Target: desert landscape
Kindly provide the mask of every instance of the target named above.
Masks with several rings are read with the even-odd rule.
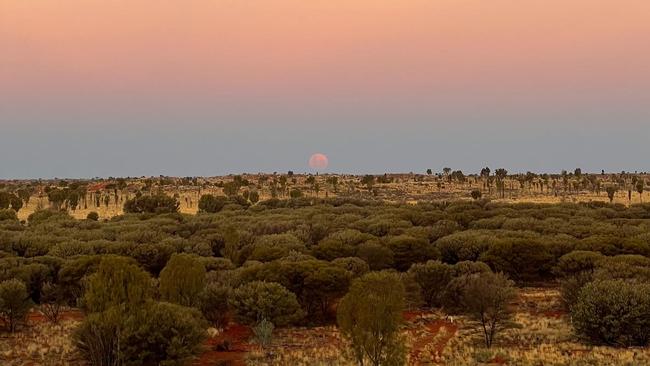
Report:
[[[467,176],[445,170],[438,174],[332,175],[261,174],[208,178],[130,178],[91,180],[2,181],[0,224],[2,280],[0,284],[1,311],[5,332],[0,339],[0,359],[7,365],[107,365],[115,363],[205,365],[353,365],[365,362],[375,365],[596,365],[607,364],[638,365],[650,362],[646,287],[650,268],[650,203],[641,203],[647,197],[645,173],[583,174],[580,170],[551,174],[505,175],[498,178],[484,170],[482,174]],[[377,329],[365,334],[364,326]]]
[[[650,0],[181,0],[0,0],[0,366],[650,366]]]

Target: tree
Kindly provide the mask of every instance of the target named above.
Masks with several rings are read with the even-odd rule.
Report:
[[[302,318],[304,314],[299,304],[295,294],[291,292],[278,283],[268,282],[254,281],[237,288],[233,292],[229,302],[231,306],[237,314],[240,320],[248,324],[255,324],[263,319],[267,320],[278,326],[285,326],[294,323]]]
[[[636,183],[636,187],[635,185],[636,190],[639,194],[640,198],[640,202],[643,202],[643,194],[644,190],[645,182],[643,179],[639,179]]]
[[[199,200],[198,207],[200,212],[216,213],[222,210],[224,206],[228,203],[227,197],[223,196],[216,196],[209,194],[200,196],[202,197]]]
[[[65,304],[65,298],[60,286],[51,282],[46,282],[41,289],[40,304],[40,311],[49,321],[55,324],[59,323],[62,308]]]
[[[160,273],[160,293],[162,298],[167,301],[185,306],[198,306],[199,294],[205,289],[206,273],[204,265],[193,255],[182,253],[184,254],[173,254],[167,264]]]
[[[162,194],[151,196],[140,196],[126,201],[124,205],[124,212],[129,213],[148,213],[153,214],[174,213],[178,212],[180,205],[178,201],[175,198]]]
[[[427,175],[430,175],[428,176],[432,175],[433,171],[432,173],[432,168],[431,170],[430,168],[426,170]]]
[[[494,339],[497,333],[509,325],[509,320],[512,314],[508,308],[509,302],[513,300],[516,294],[513,286],[513,282],[508,280],[506,276],[500,273],[496,274],[490,272],[471,275],[468,278],[463,293],[463,305],[468,315],[480,324],[483,334],[486,347],[490,348],[493,344]]]
[[[633,283],[622,280],[609,280],[589,283],[581,290],[576,303],[572,309],[572,320],[577,333],[593,343],[617,346],[646,346],[650,340],[650,285],[646,283]]]
[[[15,278],[4,281],[0,283],[0,315],[5,324],[7,324],[11,333],[15,332],[19,323],[25,320],[25,318],[33,305],[28,292],[25,283]]]
[[[606,187],[606,192],[610,201],[610,203],[612,203],[614,198],[617,191],[618,190],[616,186],[612,185],[610,185]]]
[[[405,305],[405,290],[398,274],[389,272],[372,272],[354,281],[348,293],[339,303],[337,317],[338,324],[342,334],[350,342],[355,360],[360,365],[364,365],[366,360],[373,366],[390,366],[404,365],[406,361],[404,344],[399,332],[403,321],[402,315]]]

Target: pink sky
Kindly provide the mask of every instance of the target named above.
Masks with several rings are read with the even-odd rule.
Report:
[[[98,102],[108,100],[130,105],[128,101],[186,103],[208,103],[218,99],[241,105],[252,101],[286,103],[329,100],[380,103],[387,101],[425,105],[437,99],[459,103],[499,103],[507,107],[534,103],[565,105],[607,101],[647,102],[650,89],[650,2],[646,0],[489,0],[226,0],[0,0],[0,71],[1,97],[19,104]]]

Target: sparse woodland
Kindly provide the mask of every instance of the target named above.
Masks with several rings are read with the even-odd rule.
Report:
[[[262,175],[215,178],[172,178],[2,183],[0,195],[0,316],[3,324],[0,353],[2,364],[175,365],[373,365],[478,364],[549,365],[650,364],[650,199],[645,203],[646,176],[642,174],[583,174],[578,170],[557,175],[510,175],[503,169],[485,169],[477,176],[446,169],[442,173],[369,176]]]

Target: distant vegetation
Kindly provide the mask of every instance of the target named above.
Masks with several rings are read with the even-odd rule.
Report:
[[[532,285],[557,286],[576,335],[587,344],[617,346],[648,346],[650,331],[650,203],[625,205],[600,202],[546,204],[493,202],[483,196],[494,176],[497,196],[508,195],[507,182],[518,179],[498,170],[495,176],[483,171],[465,200],[420,202],[416,204],[383,201],[370,197],[323,197],[314,186],[313,195],[291,194],[290,179],[276,179],[286,199],[270,198],[259,202],[259,193],[242,177],[224,184],[225,194],[204,193],[197,199],[198,215],[180,214],[180,199],[146,185],[129,194],[130,181],[115,181],[114,188],[102,187],[100,198],[113,188],[113,198],[123,204],[125,214],[102,220],[93,212],[84,219],[74,219],[69,213],[79,206],[101,202],[82,184],[60,183],[60,187],[47,187],[50,204],[32,213],[24,223],[17,218],[19,190],[40,191],[34,184],[13,184],[0,198],[0,313],[7,332],[21,332],[30,309],[37,308],[52,322],[58,322],[63,309],[82,308],[84,319],[71,337],[79,353],[92,365],[137,364],[182,364],[201,351],[209,327],[223,328],[231,319],[252,327],[261,345],[268,345],[275,328],[336,324],[348,348],[347,357],[352,362],[376,365],[402,365],[408,362],[402,315],[407,309],[434,308],[470,319],[487,349],[498,343],[500,335],[515,325],[511,306],[519,287]],[[575,171],[562,186],[569,190],[573,183],[595,185],[591,177]],[[522,178],[521,189],[539,189],[543,177]],[[377,177],[367,176],[360,179],[367,192],[377,190]],[[439,177],[446,182],[469,178],[450,170]],[[639,177],[626,176],[623,181],[645,189]],[[325,180],[332,192],[345,182]],[[184,184],[199,184],[189,178]]]

